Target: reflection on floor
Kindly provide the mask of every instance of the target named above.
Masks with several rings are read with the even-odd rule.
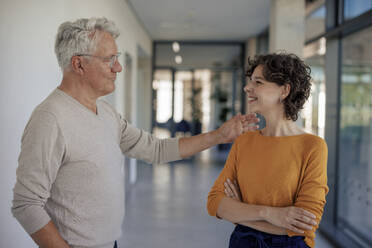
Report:
[[[210,188],[221,171],[226,154],[214,155],[212,160],[209,154],[218,154],[214,151],[202,153],[194,159],[170,164],[165,164],[153,166],[141,163],[138,164],[138,181],[129,191],[126,197],[126,214],[123,227],[123,237],[118,240],[119,248],[171,248],[175,247],[180,248],[228,248],[228,241],[234,225],[228,222],[211,217],[206,212],[206,198]],[[317,234],[317,248],[328,248],[332,247],[321,237]]]

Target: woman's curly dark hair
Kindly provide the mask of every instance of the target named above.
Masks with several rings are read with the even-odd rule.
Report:
[[[275,83],[280,86],[287,84],[290,84],[290,92],[283,102],[285,110],[286,119],[296,121],[298,118],[298,113],[303,107],[310,94],[311,88],[311,77],[310,75],[311,71],[310,67],[303,62],[299,57],[294,54],[280,53],[272,53],[274,54],[257,55],[252,59],[248,57],[248,66],[246,72],[246,76],[250,78],[252,75],[255,68],[261,64],[263,67],[263,75],[266,80]]]

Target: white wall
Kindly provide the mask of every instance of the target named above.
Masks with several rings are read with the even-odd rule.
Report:
[[[65,21],[83,17],[98,17],[105,16],[115,22],[121,31],[121,35],[118,40],[119,49],[132,55],[133,61],[133,82],[137,82],[137,48],[138,44],[148,54],[152,54],[151,40],[143,28],[139,24],[125,0],[66,0],[62,1],[56,0],[0,0],[0,46],[1,50],[0,69],[0,107],[1,111],[0,136],[0,164],[1,168],[0,177],[0,247],[36,247],[33,242],[18,223],[11,215],[10,210],[18,156],[20,151],[20,141],[23,130],[32,111],[59,83],[61,79],[61,74],[54,53],[54,40],[58,26]],[[123,83],[123,77],[119,75],[117,85],[119,94],[125,90]],[[139,93],[135,87],[134,92]],[[137,109],[137,105],[132,108]]]
[[[146,106],[149,107],[143,107],[138,113],[138,123],[137,127],[150,132],[152,123],[151,120],[151,114],[152,108],[150,107],[152,104],[151,93],[152,95],[151,72],[151,57],[139,57],[138,62],[137,84],[138,90],[141,94],[141,98],[137,98],[137,105]]]

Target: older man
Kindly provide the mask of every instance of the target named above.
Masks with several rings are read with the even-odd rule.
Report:
[[[227,122],[218,130],[188,138],[159,140],[147,133],[132,126],[117,113],[112,106],[98,98],[114,91],[116,75],[123,69],[117,59],[119,55],[115,39],[119,34],[114,24],[104,18],[92,18],[63,23],[60,27],[56,39],[55,50],[59,64],[63,72],[62,82],[33,112],[23,134],[12,212],[24,228],[40,247],[93,247],[112,248],[116,239],[121,235],[121,227],[124,214],[124,180],[121,168],[123,164],[123,154],[152,163],[160,163],[177,160],[194,154],[219,143],[230,142],[244,131],[250,129],[249,124],[258,121],[254,116],[237,116]]]

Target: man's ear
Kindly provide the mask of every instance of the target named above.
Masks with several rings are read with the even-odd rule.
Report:
[[[71,59],[71,67],[74,72],[80,74],[78,75],[83,75],[84,73],[83,61],[81,57],[79,56],[73,56]]]

